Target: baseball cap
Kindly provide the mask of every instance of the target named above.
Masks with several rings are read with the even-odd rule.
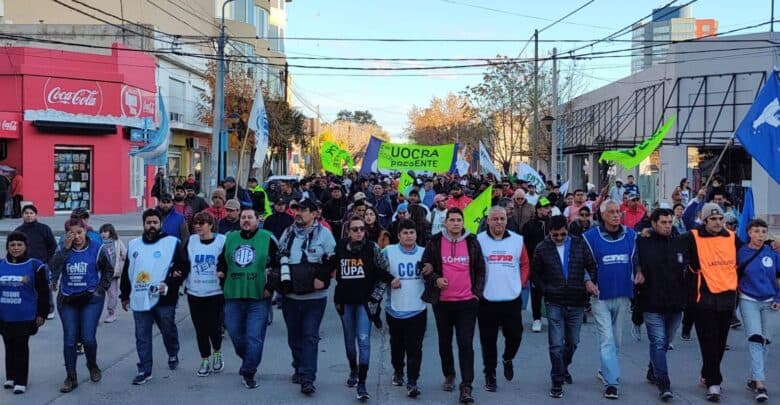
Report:
[[[236,181],[234,177],[233,176],[229,176],[224,179],[223,183],[231,182],[232,183],[236,183]]]
[[[317,205],[312,201],[309,199],[303,199],[300,201],[292,201],[290,205],[292,209],[293,208],[307,209],[311,211],[313,211],[317,209]]]
[[[633,192],[628,193],[628,196],[629,200],[634,199],[638,199],[639,197],[637,193],[632,191]]]
[[[620,178],[616,178],[615,181],[615,183],[621,183],[621,184],[625,182]]]
[[[240,210],[241,206],[239,201],[235,199],[230,199],[232,200],[228,200],[225,204],[225,208],[228,210]]]
[[[723,216],[723,212],[719,205],[715,203],[705,203],[700,213],[700,219],[705,222],[709,217],[718,215]]]
[[[165,193],[160,197],[160,201],[172,201],[173,199],[171,194],[169,193]]]
[[[408,203],[402,203],[400,204],[399,204],[396,210],[396,213],[403,212],[408,212]]]
[[[541,208],[548,207],[552,205],[548,198],[546,197],[542,197],[537,201],[536,208]]]
[[[362,192],[358,192],[353,195],[353,201],[365,200],[366,198],[365,194]]]

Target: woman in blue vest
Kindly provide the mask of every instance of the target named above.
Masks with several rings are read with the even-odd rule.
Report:
[[[102,244],[94,243],[87,236],[87,227],[82,219],[72,218],[66,222],[62,248],[56,253],[51,262],[54,288],[60,285],[57,301],[63,328],[63,353],[67,375],[60,391],[64,393],[70,392],[78,386],[76,371],[76,344],[78,340],[83,343],[91,381],[98,382],[103,377],[96,361],[97,346],[96,331],[104,304],[106,292],[110,285],[113,275],[113,264]]]
[[[50,297],[46,265],[37,259],[29,258],[27,251],[27,236],[20,232],[12,232],[7,236],[6,247],[7,254],[5,259],[0,260],[0,333],[3,338],[5,349],[6,380],[4,384],[4,389],[13,389],[14,394],[23,394],[26,390],[29,367],[29,337],[35,334],[45,321],[49,306]]]

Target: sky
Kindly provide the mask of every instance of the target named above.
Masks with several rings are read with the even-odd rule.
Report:
[[[318,106],[322,121],[332,121],[340,110],[368,110],[395,141],[405,141],[404,130],[408,124],[407,113],[413,106],[426,107],[432,98],[463,91],[467,86],[478,84],[485,69],[481,67],[428,71],[399,71],[389,72],[310,69],[293,65],[344,67],[408,67],[479,64],[483,61],[352,61],[295,59],[300,57],[389,58],[492,58],[499,54],[515,57],[533,57],[533,44],[527,42],[535,29],[541,29],[590,1],[586,0],[511,1],[507,0],[336,0],[295,0],[287,4],[287,26],[285,50],[290,66],[295,105],[308,116],[315,116]],[[670,1],[627,0],[596,0],[571,16],[540,33],[539,56],[546,56],[557,46],[559,54],[586,44],[548,41],[601,39],[629,25]],[[770,20],[770,0],[699,0],[692,4],[694,17],[718,19],[720,33]],[[611,57],[603,59],[577,62],[575,67],[580,91],[592,90],[630,74],[630,57]],[[295,37],[314,38],[413,38],[436,39],[502,39],[508,42],[379,42],[299,40]],[[578,53],[629,48],[631,43],[597,44]],[[743,33],[767,31],[768,26],[738,32]],[[571,67],[571,62],[564,62],[562,68]],[[682,0],[673,5],[684,4],[691,0]],[[630,33],[618,39],[631,39]]]

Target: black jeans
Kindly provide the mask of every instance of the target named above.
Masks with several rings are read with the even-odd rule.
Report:
[[[522,301],[519,296],[516,300],[501,302],[480,301],[478,321],[484,368],[484,374],[495,376],[497,364],[497,343],[499,328],[501,329],[505,339],[505,347],[502,359],[509,362],[515,357],[521,343],[523,330],[522,321]]]
[[[3,340],[5,348],[5,358],[6,380],[13,380],[15,385],[19,385],[26,386],[28,381],[29,367],[29,335],[14,336],[10,336],[3,335]]]
[[[542,305],[543,291],[540,289],[535,287],[531,287],[531,300],[532,314],[533,320],[541,320],[542,316]]]
[[[23,200],[23,195],[16,195],[12,197],[13,205],[13,217],[16,218],[21,218],[22,214],[22,210],[21,203]]]
[[[690,333],[694,325],[695,317],[695,305],[689,304],[685,309],[683,313],[682,326],[682,334],[690,335]]]
[[[199,297],[187,294],[187,296],[191,317],[196,334],[197,343],[201,358],[207,358],[211,356],[211,351],[221,351],[222,339],[222,333],[224,321],[224,314],[225,300],[223,294],[205,297]]]
[[[406,361],[407,378],[410,383],[415,383],[419,379],[422,356],[422,348],[427,322],[427,309],[421,313],[413,317],[405,319],[397,319],[386,313],[386,318],[390,334],[391,354],[391,362],[396,373],[403,373],[404,367],[404,362]]]
[[[722,376],[720,370],[720,365],[724,354],[732,316],[733,310],[720,311],[701,309],[695,309],[695,325],[701,353],[702,357],[702,364],[701,375],[705,380],[707,386],[720,385],[722,381]]]
[[[457,339],[459,364],[461,372],[461,387],[471,387],[474,377],[474,357],[473,342],[476,320],[479,308],[478,300],[476,298],[468,301],[456,301],[450,302],[440,301],[433,306],[437,329],[439,352],[442,364],[442,371],[445,377],[450,376],[455,376],[454,358],[452,348],[453,328]]]

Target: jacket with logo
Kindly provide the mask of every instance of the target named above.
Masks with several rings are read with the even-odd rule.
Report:
[[[339,304],[362,304],[368,302],[370,296],[378,282],[390,283],[394,277],[389,273],[387,260],[377,245],[373,241],[363,240],[353,244],[348,237],[339,241],[336,247],[336,279],[337,283],[334,294],[334,303]]]

